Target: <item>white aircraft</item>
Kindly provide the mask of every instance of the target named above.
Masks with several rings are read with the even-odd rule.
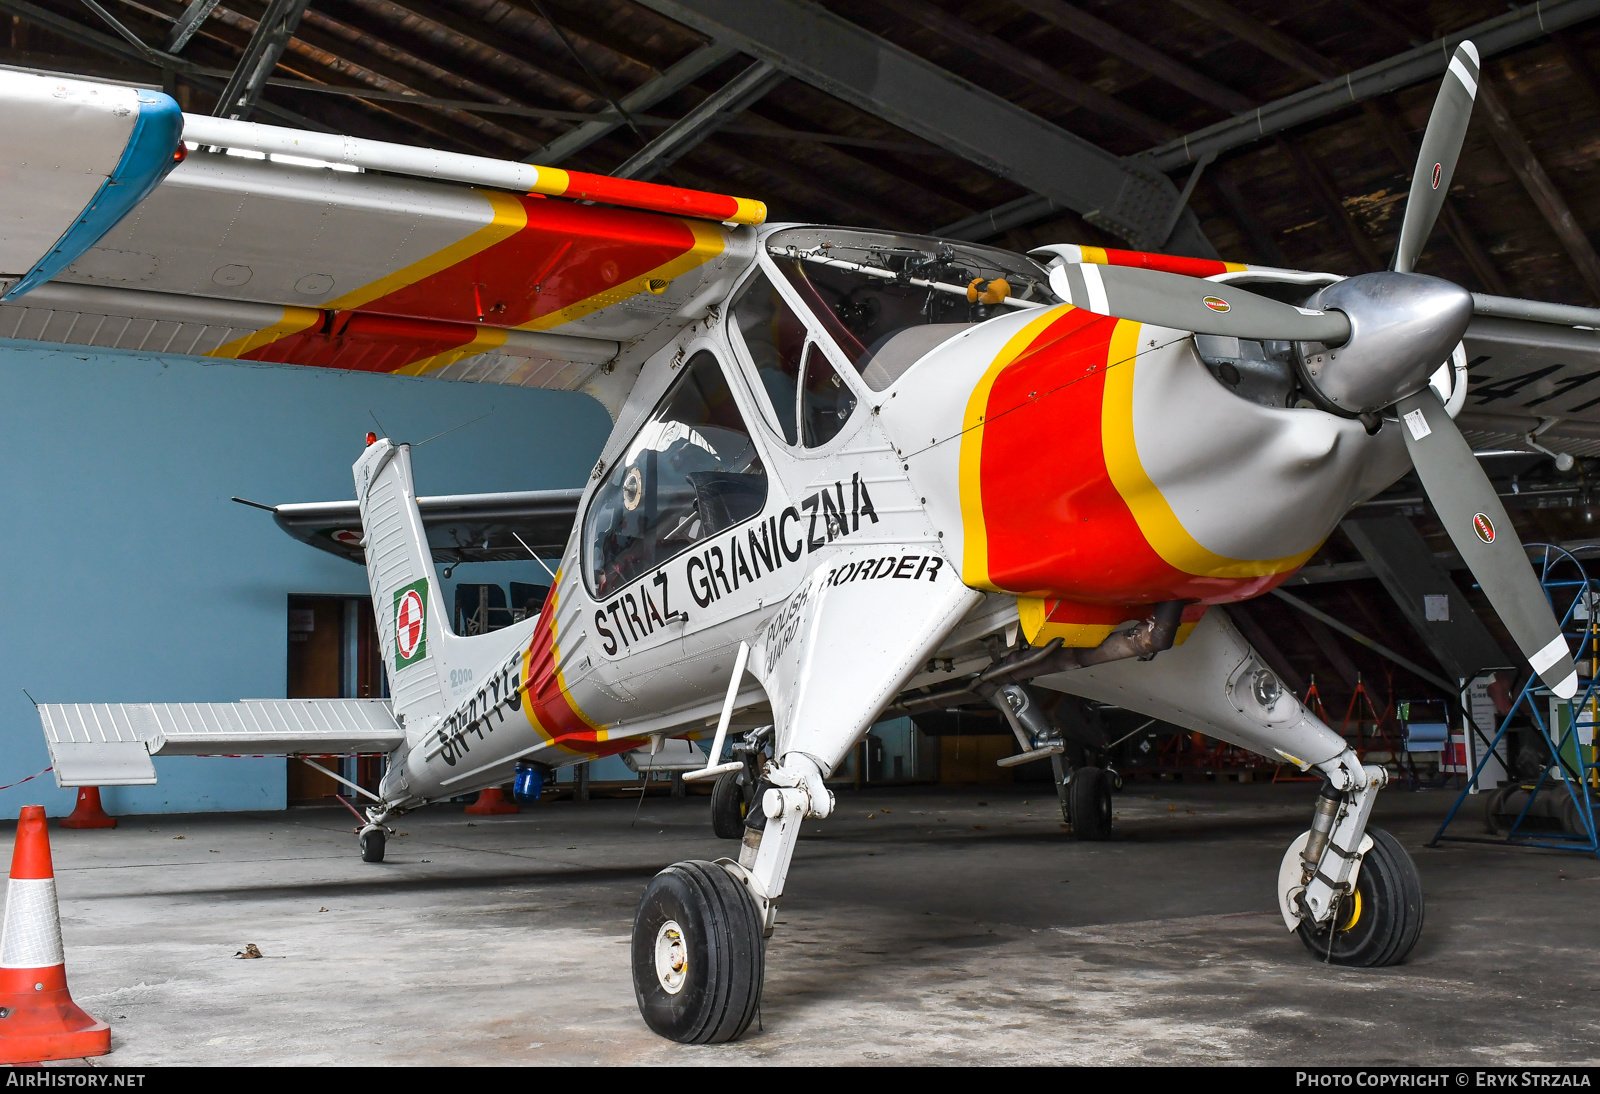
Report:
[[[1285,852],[1277,896],[1285,924],[1320,958],[1358,967],[1398,963],[1415,944],[1424,914],[1416,870],[1397,841],[1366,823],[1385,777],[1292,696],[1214,605],[1265,593],[1312,556],[1348,510],[1415,467],[1440,517],[1532,667],[1559,697],[1574,694],[1576,667],[1504,510],[1453,421],[1467,395],[1464,347],[1475,299],[1456,285],[1412,271],[1447,192],[1476,89],[1476,51],[1457,50],[1426,133],[1393,270],[1351,277],[1062,245],[1024,256],[961,242],[838,227],[764,224],[760,202],[191,115],[157,92],[14,73],[0,74],[1,336],[585,390],[608,406],[616,426],[582,491],[417,499],[409,446],[373,436],[354,468],[355,501],[276,506],[278,521],[301,538],[366,563],[393,700],[266,700],[229,704],[44,705],[40,710],[61,785],[154,782],[152,754],[387,752],[388,767],[359,836],[364,858],[381,861],[387,824],[401,812],[513,779],[528,794],[557,767],[622,752],[720,778],[718,824],[742,838],[737,858],[669,865],[649,885],[633,928],[633,976],[645,1022],[681,1042],[725,1042],[746,1030],[761,994],[764,954],[803,819],[826,819],[835,803],[824,781],[881,713],[990,702],[1010,721],[1029,761],[1052,760],[1078,835],[1104,839],[1111,822],[1107,771],[1062,768],[1063,738],[1036,701],[1040,687],[1122,705],[1316,772],[1325,780],[1310,826]],[[562,557],[541,613],[488,635],[452,634],[435,565],[549,550]],[[750,757],[770,746],[757,786],[737,789]],[[730,733],[742,758],[719,763]]]

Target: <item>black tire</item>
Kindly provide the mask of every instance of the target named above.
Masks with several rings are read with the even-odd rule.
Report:
[[[1564,799],[1557,810],[1563,832],[1587,839],[1588,833],[1582,818],[1582,812],[1585,807],[1583,790],[1569,783],[1564,790]]]
[[[1396,839],[1382,829],[1369,827],[1366,834],[1373,838],[1373,845],[1363,858],[1354,894],[1342,900],[1331,924],[1318,926],[1302,923],[1297,932],[1312,955],[1328,963],[1354,967],[1383,967],[1401,963],[1409,954],[1421,934],[1424,918],[1424,901],[1420,878],[1412,859]]]
[[[1110,838],[1113,818],[1112,794],[1112,779],[1107,771],[1091,766],[1075,769],[1067,788],[1066,814],[1076,839],[1082,840],[1103,841]]]
[[[734,840],[742,839],[744,832],[744,820],[747,809],[743,787],[741,783],[742,772],[732,771],[720,775],[714,783],[711,798],[711,821],[714,834],[720,838]]]
[[[1486,795],[1484,820],[1487,833],[1491,835],[1502,835],[1506,827],[1501,820],[1502,813],[1511,794],[1521,788],[1518,784],[1512,783],[1495,790]]]
[[[636,914],[632,938],[632,969],[637,1002],[646,1024],[659,1035],[680,1043],[706,1044],[730,1041],[742,1035],[754,1017],[761,993],[764,961],[762,927],[756,904],[740,883],[719,865],[703,861],[684,861],[664,869],[651,880]],[[673,966],[674,931],[679,965]],[[658,973],[658,947],[662,952],[662,972]]]
[[[386,834],[383,828],[375,826],[369,826],[361,831],[358,839],[362,860],[371,863],[381,863],[384,859],[386,843]]]

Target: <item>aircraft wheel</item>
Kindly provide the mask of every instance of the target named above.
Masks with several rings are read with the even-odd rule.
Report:
[[[632,932],[632,970],[637,1002],[646,1024],[657,1034],[680,1043],[717,1043],[736,1039],[747,1029],[756,1011],[762,987],[764,960],[762,926],[757,906],[744,887],[719,865],[703,861],[685,861],[670,866],[654,876],[641,901]]]
[[[1297,931],[1306,948],[1319,959],[1333,964],[1358,967],[1381,967],[1402,963],[1419,938],[1424,918],[1424,902],[1420,878],[1413,861],[1397,840],[1382,829],[1369,827],[1366,833],[1374,843],[1362,859],[1354,892],[1342,900],[1330,925],[1301,924]]]
[[[361,830],[358,839],[362,860],[371,863],[381,863],[384,859],[386,843],[386,831],[379,825],[368,825]]]
[[[1073,774],[1067,788],[1067,799],[1065,805],[1068,823],[1072,825],[1075,839],[1102,841],[1110,838],[1113,818],[1112,794],[1112,779],[1107,771],[1091,766],[1078,768]]]
[[[732,771],[720,775],[714,783],[711,798],[711,817],[713,832],[719,838],[735,840],[742,839],[744,832],[744,820],[747,810],[743,787],[740,782],[742,772]]]

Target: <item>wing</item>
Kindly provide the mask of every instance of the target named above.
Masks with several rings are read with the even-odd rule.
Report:
[[[530,550],[555,557],[562,554],[575,520],[582,489],[423,497],[417,499],[434,561],[443,564],[470,562],[528,560]],[[291,536],[310,545],[364,565],[365,558],[361,543],[363,528],[356,500],[261,506],[272,512],[278,525]]]
[[[487,159],[186,115],[159,93],[3,72],[0,76],[0,276],[0,337],[577,390],[592,386],[625,344],[659,345],[706,310],[753,254],[753,232],[722,220],[758,223],[765,209],[757,202]]]
[[[1550,439],[1561,438],[1560,448],[1580,456],[1600,455],[1600,331],[1586,327],[1482,316],[1474,319],[1465,338],[1469,369],[1469,383],[1465,405],[1457,420],[1476,448],[1520,444],[1524,435],[1539,428],[1549,419],[1557,420],[1546,428]],[[1600,323],[1600,311],[1589,321]]]

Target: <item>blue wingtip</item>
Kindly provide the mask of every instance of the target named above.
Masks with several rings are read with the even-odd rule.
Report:
[[[71,226],[37,264],[0,299],[9,302],[51,279],[95,244],[155,188],[176,164],[176,153],[182,138],[183,118],[179,103],[161,91],[138,89],[139,112],[117,166]]]

